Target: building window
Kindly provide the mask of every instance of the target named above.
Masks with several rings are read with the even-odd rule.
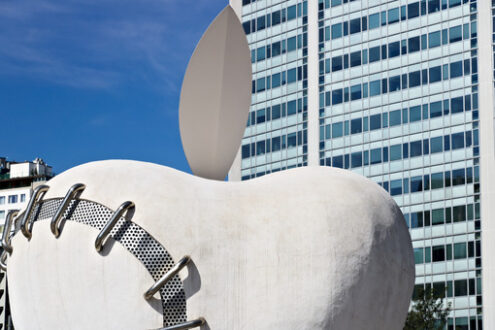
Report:
[[[342,25],[343,24],[340,23],[332,25],[332,39],[337,39],[342,37]]]
[[[381,58],[380,53],[380,47],[378,46],[374,47],[369,49],[369,61],[370,63],[378,61],[380,61]]]
[[[455,243],[454,246],[454,259],[463,259],[467,258],[467,251],[466,244],[465,242],[463,243]]]
[[[414,254],[415,264],[419,264],[423,263],[423,248],[414,248]]]
[[[4,205],[5,203],[5,196],[0,196],[0,205]]]
[[[0,219],[4,219],[5,217],[5,211],[1,210],[0,211]]]
[[[360,66],[361,64],[361,51],[357,51],[350,54],[350,57],[351,67]]]
[[[434,246],[432,250],[433,262],[444,261],[445,259],[445,248],[442,244],[442,246]]]
[[[21,203],[26,201],[26,194],[21,194],[20,197],[20,201]]]
[[[8,203],[10,204],[17,203],[18,201],[18,195],[9,195],[8,198]]]
[[[336,72],[337,71],[342,70],[343,67],[342,56],[332,57],[332,72]]]
[[[454,292],[456,297],[459,296],[463,296],[467,295],[467,280],[456,280],[454,283]]]

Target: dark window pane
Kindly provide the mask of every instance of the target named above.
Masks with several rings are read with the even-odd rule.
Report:
[[[409,53],[415,52],[420,50],[420,38],[419,36],[417,37],[409,38],[408,43],[408,47]]]
[[[400,179],[398,180],[394,180],[390,182],[390,194],[393,196],[402,194],[402,180]]]
[[[463,103],[463,97],[461,96],[462,97],[453,98],[451,101],[451,112],[454,113],[463,112],[464,108]]]
[[[423,181],[421,176],[419,176],[411,178],[411,193],[415,192],[419,192],[423,190]]]
[[[436,82],[441,81],[441,66],[437,66],[429,69],[429,82],[432,83]]]
[[[337,71],[342,70],[342,56],[332,57],[332,72],[333,72]]]
[[[432,251],[432,258],[433,262],[445,261],[445,246],[441,245],[442,246],[433,246]]]
[[[461,133],[452,134],[452,150],[457,149],[464,148],[464,133],[461,132]]]
[[[381,115],[379,114],[375,115],[370,116],[370,130],[374,130],[382,128],[381,127]]]
[[[389,81],[389,87],[390,93],[401,90],[400,89],[400,76],[394,76],[396,77],[391,77]]]
[[[361,133],[362,131],[362,119],[360,118],[356,119],[351,120],[351,134]]]
[[[451,63],[450,66],[450,77],[453,78],[459,77],[463,75],[463,62],[461,61],[457,61],[459,62]]]
[[[467,295],[467,280],[458,280],[454,281],[454,294],[456,297],[459,296],[463,296]],[[467,327],[466,328],[467,330]]]
[[[357,51],[350,54],[351,67],[360,66],[361,64],[361,51]]]
[[[399,56],[400,54],[400,42],[389,43],[388,54],[388,56],[391,57]]]
[[[461,0],[449,0],[449,6],[450,8],[461,5]]]
[[[410,119],[410,122],[420,121],[421,119],[421,106],[414,106],[416,107],[412,107],[411,106],[409,115]]]
[[[433,13],[439,11],[440,11],[440,0],[428,0],[428,13]]]
[[[281,20],[280,11],[274,11],[276,12],[272,12],[272,26],[275,25],[280,24]]]
[[[417,71],[409,73],[409,86],[410,88],[415,87],[421,85],[421,78],[420,71]]]
[[[288,134],[287,138],[287,142],[288,148],[295,147],[297,146],[297,137],[296,133],[290,133],[292,134]]]
[[[453,186],[457,185],[461,185],[465,184],[465,169],[459,169],[457,170],[453,170],[452,173],[452,184]]]
[[[372,62],[379,61],[380,59],[380,47],[378,46],[374,47],[369,49],[369,60],[370,64]]]
[[[278,151],[281,149],[280,138],[281,137],[276,137],[272,138],[272,150],[273,152]]]
[[[256,155],[260,155],[265,154],[265,141],[259,141],[258,143],[257,141],[256,148]]]
[[[340,89],[332,91],[332,105],[334,105],[342,103],[343,93],[342,89]]]
[[[332,158],[332,161],[333,167],[342,168],[344,168],[343,157],[344,156],[336,156]]]
[[[416,228],[423,227],[423,213],[421,212],[414,212],[410,214],[411,218],[411,228]]]
[[[242,148],[242,157],[243,159],[251,157],[250,156],[250,146],[248,143],[247,145],[243,145]]]
[[[430,104],[430,118],[432,118],[442,116],[442,102],[440,101],[436,102],[434,102]]]
[[[352,168],[359,167],[363,166],[362,165],[362,152],[351,153],[351,164]]]
[[[411,157],[420,156],[422,155],[422,152],[421,141],[410,142],[410,153]]]
[[[409,19],[420,16],[419,15],[419,2],[417,2],[408,5],[408,19]]]
[[[272,57],[274,57],[280,55],[281,51],[281,47],[279,46],[281,46],[280,42],[276,42],[272,44]]]
[[[361,19],[359,18],[357,18],[350,21],[350,32],[351,34],[358,33],[361,31]]]
[[[257,22],[257,31],[265,29],[266,25],[265,27],[265,16],[260,16],[262,17],[258,17]]]
[[[272,119],[274,120],[280,118],[280,105],[276,105],[272,106]]]
[[[244,30],[246,34],[250,34],[251,30],[250,32],[251,28],[250,25],[250,21],[246,22],[244,22],[243,25]]]
[[[261,123],[265,122],[266,117],[265,114],[265,109],[261,109],[256,112],[256,123]]]

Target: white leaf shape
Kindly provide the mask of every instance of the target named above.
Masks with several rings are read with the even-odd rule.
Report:
[[[195,175],[209,179],[222,180],[226,177],[240,146],[247,121],[251,99],[251,82],[252,76],[249,46],[241,24],[233,8],[229,4],[215,19],[201,38],[190,60],[185,74],[181,92],[179,116],[181,137],[184,150],[191,169]]]

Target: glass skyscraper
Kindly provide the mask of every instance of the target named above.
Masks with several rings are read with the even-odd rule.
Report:
[[[230,0],[241,19],[251,48],[253,74],[251,110],[241,149],[230,173],[230,180],[246,180],[298,166],[331,166],[347,169],[366,176],[379,184],[392,195],[403,211],[413,242],[416,265],[416,291],[423,286],[446,294],[446,301],[453,303],[447,329],[495,329],[495,211],[494,100],[495,0],[400,0],[390,1],[368,0]]]

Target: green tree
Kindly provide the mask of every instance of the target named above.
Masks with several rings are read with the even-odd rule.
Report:
[[[426,290],[420,289],[414,299],[413,297],[413,305],[408,314],[404,330],[443,330],[447,322],[447,318],[451,309],[450,303],[444,307],[443,299],[444,297],[444,293],[439,294],[439,293],[432,289]]]

